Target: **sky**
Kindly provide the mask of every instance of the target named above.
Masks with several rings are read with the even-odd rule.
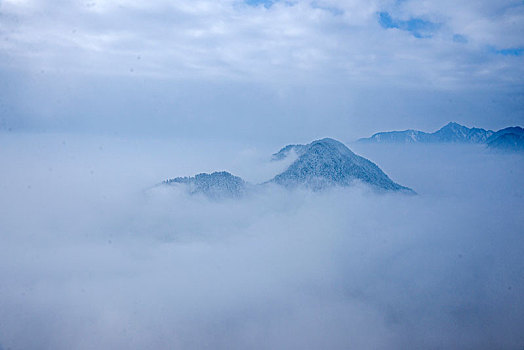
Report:
[[[377,131],[414,128],[432,132],[450,121],[492,129],[524,124],[524,3],[515,0],[458,2],[454,1],[383,0],[253,1],[226,0],[166,1],[65,1],[1,0],[0,5],[0,128],[13,131],[68,132],[114,135],[152,135],[162,137],[220,138],[244,140],[277,140],[281,142],[308,142],[315,138],[329,136],[349,142]]]

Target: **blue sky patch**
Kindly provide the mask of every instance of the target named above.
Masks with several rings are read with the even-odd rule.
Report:
[[[271,7],[276,1],[277,0],[245,0],[245,1],[248,5],[255,6],[262,5],[267,8]]]
[[[498,54],[506,56],[522,56],[524,53],[524,48],[509,48],[505,49],[495,50],[495,53]]]
[[[408,20],[402,20],[393,18],[387,11],[378,13],[379,18],[378,19],[379,23],[383,28],[387,29],[394,28],[410,32],[414,37],[419,38],[427,38],[432,37],[434,32],[438,30],[440,26],[440,24],[424,20],[420,18],[412,18]]]
[[[384,28],[398,28],[398,24],[394,22],[390,14],[386,12],[381,12],[377,15],[379,15],[379,21],[380,25]]]

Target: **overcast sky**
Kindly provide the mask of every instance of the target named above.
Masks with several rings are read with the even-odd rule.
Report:
[[[524,122],[524,2],[511,0],[450,1],[396,0],[241,1],[237,0],[153,1],[119,0],[67,1],[1,0],[0,5],[0,127],[4,129],[87,132],[117,134],[142,134],[249,139],[256,137],[305,142],[317,137],[332,136],[347,142],[380,130],[415,128],[432,131],[452,120],[468,125],[495,129]]]

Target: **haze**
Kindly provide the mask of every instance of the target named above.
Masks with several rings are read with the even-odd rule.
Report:
[[[523,342],[522,243],[524,173],[521,155],[499,156],[477,146],[425,146],[421,148],[359,146],[359,152],[379,163],[396,180],[416,188],[420,195],[378,194],[362,186],[317,193],[270,188],[241,200],[214,201],[171,189],[150,187],[168,176],[191,174],[217,167],[227,169],[252,181],[265,172],[266,180],[280,169],[269,161],[267,150],[256,145],[208,144],[183,147],[179,143],[107,138],[72,138],[68,135],[8,135],[2,136],[2,164],[12,164],[2,172],[1,271],[0,337],[4,348],[92,349],[97,348],[192,348],[196,349],[351,348],[359,349],[422,348],[519,348]]]
[[[353,141],[380,131],[411,129],[434,131],[451,121],[494,130],[524,123],[524,3],[514,0],[449,1],[385,0],[261,1],[257,0],[135,1],[63,1],[3,0],[0,9],[0,350],[19,349],[518,349],[524,348],[524,155],[492,152],[483,145],[461,144],[367,145]],[[337,139],[362,156],[376,163],[393,181],[417,191],[417,195],[378,192],[363,184],[320,191],[264,186],[239,199],[210,199],[202,195],[191,196],[179,187],[156,186],[168,178],[225,170],[257,185],[284,171],[294,158],[271,162],[271,154],[288,144],[307,143],[326,137]]]

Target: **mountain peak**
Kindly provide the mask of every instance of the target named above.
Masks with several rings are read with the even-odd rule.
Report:
[[[314,141],[305,147],[307,152],[314,152],[318,149],[319,150],[325,150],[331,152],[332,155],[354,155],[354,153],[341,142],[331,138],[326,138]]]
[[[466,132],[471,129],[467,127],[455,122],[449,122],[435,133],[446,131],[447,132],[456,132],[460,131],[462,132]]]
[[[312,146],[318,144],[325,145],[331,147],[339,148],[343,148],[347,150],[349,150],[343,143],[339,141],[332,138],[324,138],[322,139],[316,140],[310,143],[309,145]]]
[[[383,190],[403,191],[412,192],[409,188],[399,185],[394,182],[374,163],[354,153],[342,143],[336,140],[329,138],[326,138],[314,141],[307,145],[301,145],[302,154],[289,166],[287,170],[273,178],[270,182],[276,183],[288,187],[303,186],[318,190],[331,186],[348,186],[357,181],[363,182]]]

